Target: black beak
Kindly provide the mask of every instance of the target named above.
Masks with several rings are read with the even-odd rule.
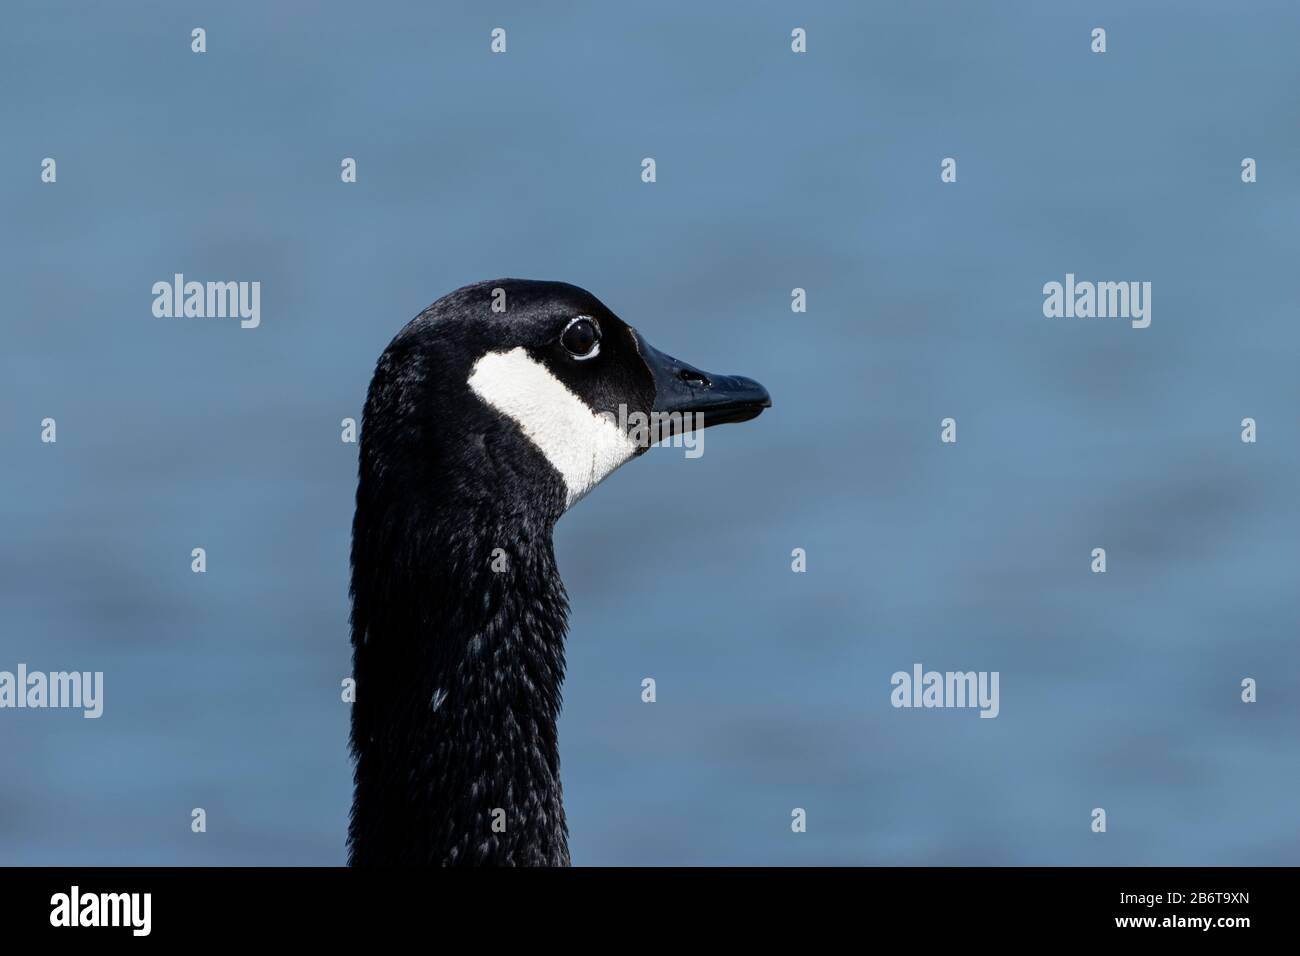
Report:
[[[674,424],[664,432],[688,432],[715,425],[747,421],[756,417],[772,404],[767,390],[756,381],[745,377],[717,375],[705,372],[655,349],[639,333],[633,330],[640,355],[653,376],[656,391],[653,412],[671,417]],[[656,440],[667,436],[661,433]]]

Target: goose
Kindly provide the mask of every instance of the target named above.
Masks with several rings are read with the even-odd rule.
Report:
[[[463,287],[436,301],[397,333],[377,362],[363,411],[351,556],[351,632],[355,689],[351,718],[354,794],[348,830],[348,862],[355,866],[495,865],[568,866],[571,858],[561,792],[557,735],[568,606],[552,545],[556,520],[612,471],[645,451],[650,442],[705,426],[751,420],[772,404],[765,388],[749,378],[709,374],[658,351],[591,293],[564,282],[501,279]],[[646,417],[663,425],[648,431],[625,424]]]

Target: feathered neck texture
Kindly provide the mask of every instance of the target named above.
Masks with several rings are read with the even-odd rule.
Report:
[[[357,697],[352,707],[352,749],[356,760],[354,801],[349,832],[349,863],[362,865],[568,865],[567,829],[562,806],[556,724],[561,702],[567,601],[556,567],[551,535],[555,514],[539,516],[536,508],[509,510],[483,496],[464,496],[433,505],[395,507],[379,479],[368,481],[364,465],[353,529],[352,632]]]

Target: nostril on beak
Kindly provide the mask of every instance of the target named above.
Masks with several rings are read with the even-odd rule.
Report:
[[[710,386],[711,382],[701,373],[694,369],[684,367],[678,372],[678,377],[687,384],[693,387],[706,388]]]

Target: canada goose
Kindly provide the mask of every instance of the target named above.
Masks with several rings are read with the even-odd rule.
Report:
[[[556,722],[561,703],[567,600],[553,553],[552,532],[556,519],[609,473],[673,430],[671,423],[650,436],[619,424],[635,413],[698,414],[684,429],[751,419],[771,404],[766,389],[751,379],[708,374],[657,351],[590,293],[566,283],[504,279],[464,287],[441,298],[402,329],[379,358],[364,408],[351,559],[352,635],[356,689],[351,735],[356,782],[347,844],[352,865],[568,865],[567,827],[561,800]]]

